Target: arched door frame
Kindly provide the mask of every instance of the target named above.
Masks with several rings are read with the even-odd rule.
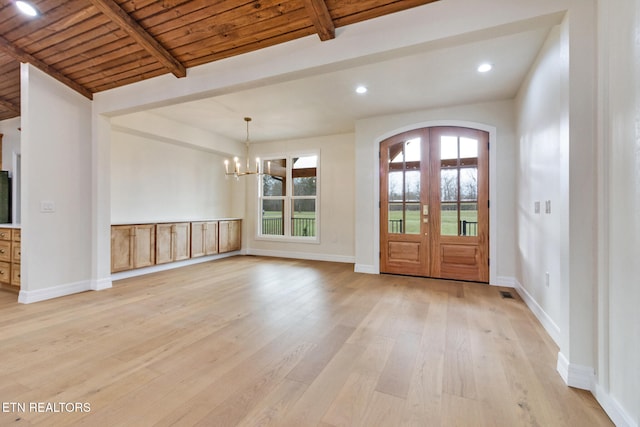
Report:
[[[489,251],[491,262],[489,270],[489,284],[494,285],[510,285],[497,277],[497,229],[496,231],[498,198],[496,186],[496,154],[497,128],[483,123],[460,120],[432,120],[414,123],[391,130],[377,136],[374,141],[374,157],[371,161],[376,172],[379,166],[379,148],[382,141],[390,137],[404,132],[422,128],[441,126],[452,126],[472,128],[488,132],[491,146],[489,156],[489,197],[492,207],[489,211]],[[380,252],[380,209],[374,209],[374,237],[373,241],[375,254]],[[380,200],[379,190],[380,182],[380,174],[375,172],[373,182],[373,191],[375,195],[375,206],[379,206]],[[374,261],[375,273],[380,275],[380,257],[375,257]]]

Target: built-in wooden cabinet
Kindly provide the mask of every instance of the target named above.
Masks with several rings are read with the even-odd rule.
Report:
[[[187,222],[183,223],[168,223],[156,225],[156,264],[160,264],[182,260],[190,258],[190,223]]]
[[[219,223],[219,252],[222,253],[238,250],[241,248],[241,220],[221,220]]]
[[[0,228],[0,284],[3,288],[16,291],[20,289],[21,265],[21,230],[18,228]]]
[[[201,222],[191,222],[191,257],[193,258],[203,256],[218,254],[218,221],[203,221]]]
[[[111,269],[112,273],[194,258],[241,250],[241,220],[237,219],[229,220],[215,220],[188,222],[120,225],[111,225]],[[0,256],[0,270],[2,261]],[[0,282],[2,273],[0,272]]]
[[[156,262],[156,246],[155,242],[156,236],[156,228],[155,224],[143,224],[141,225],[119,225],[111,227],[111,271],[115,272],[129,270],[154,265]]]

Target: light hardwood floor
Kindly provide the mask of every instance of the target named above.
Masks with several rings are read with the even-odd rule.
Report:
[[[352,265],[246,256],[236,257],[115,282],[111,290],[91,292],[29,305],[17,305],[15,295],[0,292],[0,375],[1,425],[76,426],[269,426],[602,426],[612,424],[590,393],[566,387],[555,370],[558,349],[514,291],[515,299],[502,299],[498,288],[477,284],[383,275],[354,274]],[[32,412],[29,404],[42,402],[41,410],[69,410],[58,402],[88,404],[90,412]]]

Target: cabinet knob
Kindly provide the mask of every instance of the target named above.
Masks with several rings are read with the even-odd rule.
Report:
[[[4,249],[0,249],[0,254],[4,254],[5,252],[5,250]]]

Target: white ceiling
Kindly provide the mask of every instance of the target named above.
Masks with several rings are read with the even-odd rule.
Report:
[[[397,52],[389,52],[382,58],[363,58],[359,64],[353,64],[340,70],[253,88],[205,99],[154,109],[149,112],[243,142],[246,135],[244,116],[252,117],[250,132],[252,142],[296,139],[315,136],[354,132],[356,120],[375,116],[447,106],[513,98],[516,93],[553,25],[558,24],[558,16],[546,18],[481,33],[468,35]],[[482,75],[475,68],[484,61],[492,62],[494,70]],[[364,95],[355,94],[355,87],[361,84],[370,90]]]

